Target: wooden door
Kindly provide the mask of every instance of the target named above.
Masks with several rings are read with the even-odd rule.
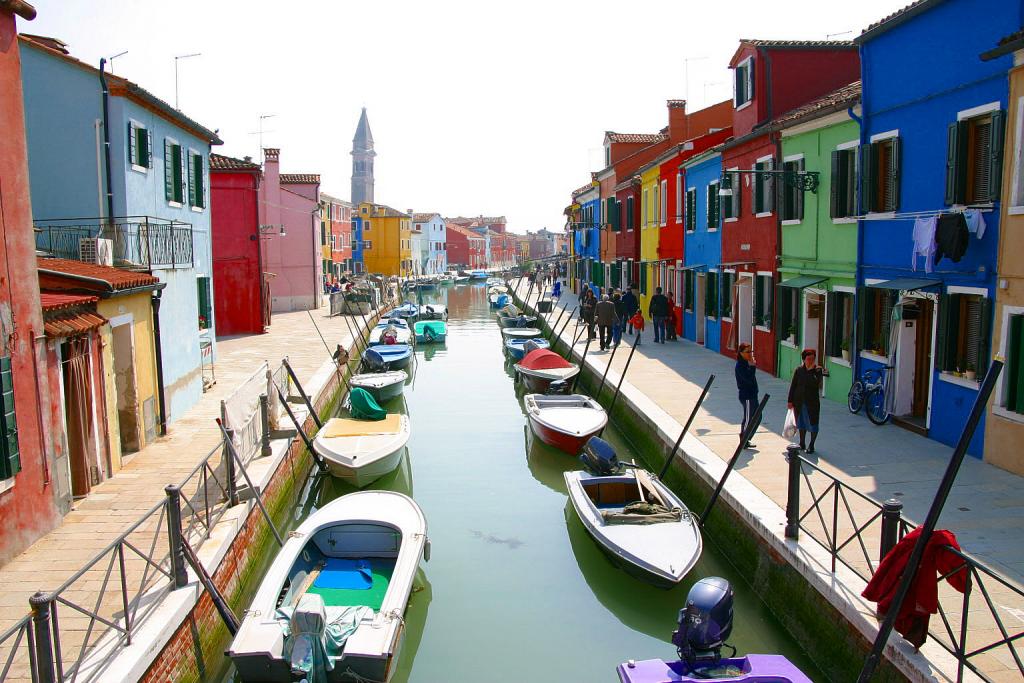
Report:
[[[932,334],[933,302],[926,299],[918,299],[918,314],[916,330],[916,342],[914,392],[912,407],[912,416],[924,418],[927,412],[932,363],[931,349],[932,345]]]

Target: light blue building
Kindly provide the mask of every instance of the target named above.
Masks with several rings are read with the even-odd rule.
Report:
[[[947,444],[954,444],[964,426],[991,357],[990,339],[999,232],[999,195],[1011,55],[985,62],[978,58],[1012,28],[1021,27],[1024,8],[1019,0],[927,0],[915,3],[868,28],[859,38],[863,87],[863,121],[859,154],[859,230],[857,343],[859,372],[884,365],[896,366],[887,375],[887,397],[895,422]],[[915,228],[927,252],[932,219],[939,222],[934,236],[943,257],[915,255]],[[968,452],[981,457],[984,429],[979,426]],[[971,218],[969,232],[956,216],[966,211]],[[984,231],[974,229],[977,216],[986,223]]]
[[[446,223],[439,213],[413,213],[413,228],[422,232],[424,241],[424,256],[426,260],[422,273],[429,275],[441,274],[448,271],[446,244]]]
[[[683,319],[683,336],[717,352],[721,345],[721,331],[719,311],[720,288],[718,267],[721,261],[721,214],[719,210],[718,188],[721,171],[721,157],[719,147],[689,159],[683,166],[684,170],[683,222],[684,226],[684,263],[682,295]]]
[[[33,215],[37,226],[37,247],[54,255],[150,272],[166,284],[155,305],[159,314],[163,406],[168,423],[180,417],[201,397],[206,382],[212,382],[215,350],[209,196],[209,155],[212,144],[222,144],[217,135],[132,82],[101,71],[70,56],[61,41],[21,37],[22,69]]]

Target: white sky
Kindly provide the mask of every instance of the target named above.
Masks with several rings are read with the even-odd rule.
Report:
[[[321,173],[323,191],[345,199],[350,194],[351,142],[362,105],[367,107],[376,148],[376,201],[400,208],[454,215],[507,215],[512,230],[562,227],[570,192],[589,181],[589,172],[600,168],[603,131],[656,132],[667,124],[665,99],[688,98],[690,111],[732,96],[727,64],[740,38],[815,39],[856,37],[868,24],[907,4],[909,0],[768,0],[629,2],[546,0],[452,2],[447,0],[337,2],[233,0],[31,0],[40,13],[34,22],[19,21],[19,30],[61,38],[76,57],[90,63],[128,50],[114,61],[114,70],[174,104],[174,56],[200,52],[201,56],[179,61],[180,109],[211,129],[218,129],[225,144],[214,151],[232,156],[257,155],[260,114],[276,114],[265,122],[264,146],[281,147],[282,172]]]

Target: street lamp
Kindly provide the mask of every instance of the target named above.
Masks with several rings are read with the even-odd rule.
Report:
[[[201,56],[202,53],[193,53],[189,54],[174,57],[175,71],[175,108],[180,111],[179,102],[179,90],[178,85],[179,81],[178,74],[178,64],[179,60],[189,58]]]

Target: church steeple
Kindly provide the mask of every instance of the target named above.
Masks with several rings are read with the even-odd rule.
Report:
[[[374,144],[365,106],[361,114],[353,141],[353,148],[351,153],[353,158],[351,185],[351,201],[355,204],[374,201],[374,186],[373,159],[376,155],[374,151]]]

